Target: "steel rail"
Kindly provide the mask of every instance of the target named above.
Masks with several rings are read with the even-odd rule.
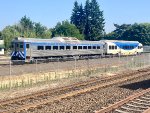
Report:
[[[150,92],[150,88],[147,89],[138,93],[136,93],[130,96],[129,97],[122,100],[116,103],[105,108],[101,110],[95,111],[95,113],[107,113],[112,111],[116,109],[130,101],[135,99],[136,98],[137,98],[145,94],[146,93]],[[150,112],[148,112],[150,109],[144,112],[145,113],[150,113]]]
[[[5,110],[7,111],[3,113],[7,113],[18,112],[23,110],[27,110],[31,108],[35,108],[42,105],[56,101],[56,100],[59,101],[62,99],[71,97],[76,96],[80,94],[86,93],[91,91],[96,90],[100,88],[102,88],[114,85],[115,84],[121,83],[129,80],[135,79],[141,77],[143,77],[145,75],[149,75],[150,73],[150,71],[146,72],[145,72],[142,74],[140,73],[135,76],[131,75],[133,76],[127,76],[121,79],[116,79],[112,81],[106,83],[100,84],[94,85],[96,86],[86,87],[88,88],[78,90],[72,91],[68,93],[64,94],[48,99],[43,99],[42,101],[38,101],[37,103],[37,101],[33,103],[25,105],[20,106],[14,109],[9,110]]]

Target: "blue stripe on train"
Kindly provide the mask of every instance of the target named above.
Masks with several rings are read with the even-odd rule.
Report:
[[[136,48],[137,46],[138,48],[139,43],[133,42],[114,42],[116,45],[117,46],[122,49],[127,50],[131,50]],[[124,48],[124,46],[132,46],[134,48]]]

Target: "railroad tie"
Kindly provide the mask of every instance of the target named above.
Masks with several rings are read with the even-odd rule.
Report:
[[[136,99],[138,101],[145,102],[148,103],[146,102],[150,103],[150,101],[140,99]]]
[[[143,106],[130,104],[125,104],[128,106],[139,108],[146,109],[150,107],[145,107]]]
[[[150,98],[144,97],[139,97],[141,98],[147,100],[145,101],[150,100]]]
[[[126,110],[133,111],[143,112],[143,110],[138,110],[136,109],[123,106],[121,108]]]
[[[119,113],[131,113],[129,112],[123,111],[118,109],[114,110]]]
[[[137,104],[150,106],[150,104],[140,102],[134,101],[130,101],[133,103]]]

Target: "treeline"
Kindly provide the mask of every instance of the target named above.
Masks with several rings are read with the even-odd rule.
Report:
[[[139,24],[135,23],[136,24],[121,24],[123,25],[114,24],[115,28],[115,30],[113,32],[109,33],[104,36],[104,39],[115,40],[125,40],[134,41],[138,41],[144,45],[150,45],[150,23],[143,23]]]
[[[48,28],[40,23],[41,22],[36,22],[32,21],[29,17],[23,16],[17,24],[11,26],[7,26],[1,31],[0,32],[0,39],[4,39],[6,51],[10,48],[10,43],[13,38],[22,36],[28,38],[50,38],[58,36],[76,37],[77,38],[81,40],[91,40],[93,41],[102,39],[115,40],[125,40],[138,41],[145,45],[150,45],[150,23],[136,24],[138,23],[132,24],[121,24],[123,25],[114,24],[115,28],[115,30],[110,33],[106,34],[104,28],[105,24],[105,20],[103,16],[103,12],[104,11],[100,10],[100,6],[96,0],[86,0],[85,5],[81,4],[76,1],[75,0],[70,20],[71,21],[67,20],[60,22],[58,22],[54,28]]]
[[[22,37],[41,38],[51,38],[57,36],[66,36],[75,37],[81,40],[98,40],[104,36],[104,24],[103,11],[100,11],[100,8],[96,0],[90,0],[92,1],[87,0],[84,6],[76,1],[74,2],[74,6],[72,12],[72,14],[70,18],[70,21],[66,20],[62,22],[58,22],[54,28],[48,28],[40,23],[34,22],[28,17],[25,16],[21,18],[19,22],[17,24],[10,26],[6,26],[0,33],[0,38],[5,40],[5,47],[7,50],[9,49],[11,44],[10,45],[11,40],[15,37],[24,36]]]
[[[32,38],[36,37],[45,38],[50,38],[52,33],[51,34],[51,30],[44,26],[39,23],[34,22],[29,19],[31,18],[27,18],[25,15],[24,17],[22,17],[20,21],[16,24],[11,26],[6,26],[0,33],[1,37],[0,35],[1,39],[5,40],[4,41],[6,50],[8,50],[10,47],[10,43],[13,38],[18,37],[34,37]]]
[[[3,39],[5,43],[5,49],[7,50],[9,49],[11,44],[11,40],[15,38],[15,37],[19,37],[34,38],[51,38],[55,36],[65,36],[78,37],[79,39],[83,39],[83,35],[79,33],[79,31],[75,25],[74,24],[70,24],[70,22],[66,20],[67,21],[59,22],[58,22],[56,26],[53,28],[48,28],[45,26],[44,26],[40,23],[33,22],[31,19],[25,16],[23,17],[22,17],[18,24],[17,24],[10,26],[6,26],[0,33],[0,39]]]

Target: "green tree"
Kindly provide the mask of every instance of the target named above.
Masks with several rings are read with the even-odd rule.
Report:
[[[75,25],[74,24],[70,24],[69,21],[63,21],[62,23],[58,22],[54,29],[52,31],[52,35],[53,37],[58,36],[73,37],[75,37],[79,39],[83,39],[83,35],[81,35],[79,31]]]
[[[74,6],[71,17],[71,24],[77,25],[76,26],[79,30],[82,35],[84,33],[85,21],[85,15],[84,10],[82,4],[80,5],[79,6],[77,1],[75,1]]]
[[[71,24],[73,24],[77,26],[79,26],[79,19],[78,21],[79,15],[79,6],[77,1],[74,2],[74,7],[72,13],[71,20]]]
[[[7,51],[10,47],[12,39],[15,38],[15,37],[21,35],[19,33],[15,28],[15,26],[6,26],[2,31],[2,36],[4,40],[4,44]]]
[[[76,1],[75,3],[72,16],[71,17],[71,22],[77,26],[77,27],[80,31],[80,33],[83,33],[85,37],[86,40],[97,40],[104,36],[104,27],[105,23],[104,22],[103,11],[101,11],[98,3],[96,0],[91,0],[91,2],[88,0],[86,0],[85,6],[83,10],[82,3],[80,7]]]
[[[34,22],[31,21],[29,17],[28,19],[25,15],[24,17],[22,17],[19,23],[20,23],[20,28],[22,32],[22,34],[26,36],[26,37],[30,37],[30,36],[32,33],[34,29]]]
[[[91,40],[91,18],[92,20],[91,15],[91,5],[89,0],[86,0],[84,11],[85,11],[85,27],[84,31],[85,39],[87,40]]]
[[[114,31],[106,35],[105,39],[108,39],[121,40],[137,41],[138,41],[144,45],[150,45],[150,23],[144,23],[140,24],[134,23],[136,24],[125,24],[119,25],[115,24],[113,25],[117,28]]]
[[[114,30],[115,35],[114,33],[115,36],[114,36],[116,39],[121,40],[123,33],[131,27],[131,24],[123,24],[121,25],[115,24],[113,25],[117,28]]]
[[[2,34],[2,32],[0,32],[0,40],[2,40],[3,39]]]
[[[34,26],[36,36],[39,37],[43,38],[45,35],[45,31],[48,29],[44,26],[43,26],[39,23],[35,23],[35,28]]]
[[[104,22],[103,11],[100,11],[100,8],[96,0],[91,0],[91,15],[90,13],[91,21],[90,19],[91,23],[91,25],[90,29],[91,27],[90,31],[91,35],[90,39],[92,40],[96,40],[100,37],[103,37],[104,33],[104,25],[105,23]]]
[[[51,36],[52,34],[50,29],[48,29],[44,26],[39,23],[36,23],[31,20],[25,16],[23,17],[22,17],[20,21],[18,21],[20,22],[16,24],[11,26],[6,26],[0,33],[0,38],[3,38],[4,40],[4,42],[6,50],[7,50],[11,47],[10,46],[12,39],[14,39],[16,37],[21,37],[23,36],[29,38],[29,37],[34,38],[38,37],[41,38],[51,38]]]
[[[134,24],[125,31],[120,38],[120,39],[125,40],[138,41],[145,45],[150,45],[150,37],[149,33],[150,35],[149,29],[150,31],[150,25],[149,27],[141,24],[135,24],[137,23]]]

